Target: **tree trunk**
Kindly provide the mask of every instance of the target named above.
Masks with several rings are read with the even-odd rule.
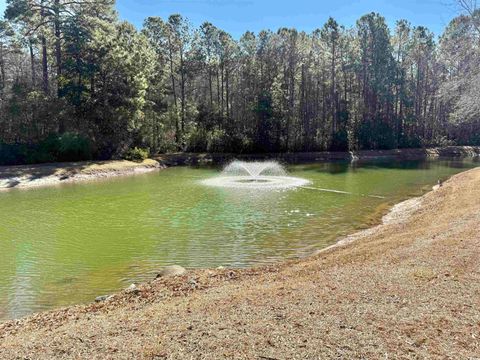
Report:
[[[59,98],[61,90],[60,86],[62,71],[61,47],[61,40],[60,17],[60,5],[59,0],[54,0],[54,23],[55,45],[55,53],[57,72],[57,94]]]
[[[332,50],[331,73],[331,100],[332,122],[332,135],[336,134],[337,128],[337,120],[336,97],[336,76],[335,65],[336,49],[336,45],[334,40],[332,43]]]
[[[170,35],[169,33],[168,39],[169,55],[170,75],[172,87],[172,92],[174,101],[175,119],[175,130],[176,128],[175,137],[177,145],[179,144],[180,136],[179,124],[178,120],[177,111],[178,107],[177,106],[177,101],[176,90],[175,79],[174,70],[173,53],[171,39]]]
[[[186,83],[185,77],[184,58],[183,49],[181,49],[180,52],[180,63],[181,83],[181,129],[182,133],[184,132],[185,124],[185,104],[186,100],[185,87],[185,81]]]
[[[45,36],[42,35],[41,39],[42,49],[42,63],[43,83],[43,87],[44,93],[48,95],[49,91],[49,87],[48,66],[48,59],[47,48],[47,44]]]
[[[219,70],[218,65],[216,71],[217,88],[217,109],[220,104],[220,85]]]
[[[31,68],[31,75],[32,87],[35,88],[36,84],[36,79],[35,60],[33,48],[33,45],[31,40],[30,38],[29,45],[30,58]]]
[[[224,114],[224,78],[224,64],[222,60],[221,69],[221,111],[222,117]]]
[[[49,91],[48,63],[47,44],[47,43],[45,35],[42,32],[41,36],[42,58],[42,63],[43,83],[43,87],[44,93],[48,95]],[[44,0],[42,0],[41,3],[41,14],[42,22],[44,21],[45,17]]]
[[[209,81],[209,86],[210,104],[210,108],[213,109],[213,94],[212,79],[212,75],[211,66],[209,65],[208,64]]]
[[[230,100],[229,95],[229,74],[228,67],[227,65],[225,72],[226,70],[225,82],[226,80],[226,112],[228,118],[230,115],[230,108],[229,104]]]
[[[6,84],[6,80],[5,67],[3,51],[3,46],[4,46],[2,42],[0,42],[0,99],[3,99],[3,95]]]

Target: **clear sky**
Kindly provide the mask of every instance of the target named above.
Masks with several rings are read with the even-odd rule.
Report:
[[[396,20],[404,18],[410,21],[414,25],[421,25],[426,26],[437,35],[440,35],[446,25],[456,14],[457,9],[452,4],[454,0],[303,0],[145,0],[117,0],[117,9],[121,18],[130,21],[140,28],[145,18],[149,16],[159,16],[165,18],[174,13],[179,13],[186,17],[196,26],[200,25],[203,21],[209,21],[218,27],[228,32],[237,39],[247,30],[256,32],[267,28],[275,31],[281,27],[292,27],[309,32],[322,26],[329,16],[334,17],[339,23],[348,27],[355,24],[356,20],[361,16],[372,11],[381,13],[387,20],[392,29]],[[0,0],[0,13],[4,11],[6,0]]]
[[[190,19],[193,24],[197,26],[207,20],[237,38],[247,30],[256,32],[266,28],[276,30],[281,27],[292,27],[309,32],[322,26],[329,16],[334,17],[339,23],[348,27],[355,24],[356,20],[363,15],[372,11],[381,13],[387,20],[392,28],[398,19],[405,18],[413,24],[426,26],[437,35],[441,34],[448,23],[456,14],[456,7],[452,6],[453,0],[291,0],[287,1],[283,0],[117,0],[117,8],[122,19],[128,20],[140,28],[146,16],[160,16],[165,18],[174,13],[179,13]]]

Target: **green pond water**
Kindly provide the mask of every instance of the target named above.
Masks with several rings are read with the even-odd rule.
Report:
[[[436,182],[478,164],[473,160],[434,160],[436,161],[374,162],[353,165],[348,163],[315,163],[287,166],[290,175],[310,179],[309,189],[299,188],[293,190],[259,191],[208,187],[200,184],[200,180],[218,175],[221,170],[214,168],[178,167],[144,175],[30,190],[14,190],[0,194],[0,320],[20,317],[32,312],[91,301],[97,296],[117,291],[133,283],[151,280],[163,265],[177,264],[186,267],[245,267],[305,255],[330,244],[340,237],[371,225],[392,205],[407,198],[420,195],[431,188]],[[320,191],[313,188],[347,191],[351,195]],[[376,195],[384,198],[361,196]]]

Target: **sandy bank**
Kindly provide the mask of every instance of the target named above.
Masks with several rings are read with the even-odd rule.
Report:
[[[219,359],[223,358],[248,359],[390,358],[476,358],[480,350],[480,167],[454,176],[440,188],[416,200],[399,205],[384,224],[362,233],[354,242],[349,241],[309,258],[265,267],[240,270],[197,270],[178,277],[161,278],[139,287],[139,292],[117,294],[109,301],[44,313],[0,325],[0,358],[69,359],[79,358],[98,359],[120,358],[125,359]]]
[[[11,166],[0,166],[0,191],[4,191],[15,188],[24,189],[37,187],[57,185],[59,184],[93,180],[112,177],[139,174],[156,170],[162,167],[156,160],[146,160],[140,163],[122,160],[116,161],[87,162],[67,163],[62,163],[31,165]]]

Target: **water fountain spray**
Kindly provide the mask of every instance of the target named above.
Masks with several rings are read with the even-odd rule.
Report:
[[[215,177],[201,181],[205,185],[218,187],[242,189],[263,189],[267,190],[278,189],[289,189],[304,186],[310,183],[307,179],[289,176],[284,167],[277,162],[274,161],[254,162],[234,161],[225,167],[220,176]]]

